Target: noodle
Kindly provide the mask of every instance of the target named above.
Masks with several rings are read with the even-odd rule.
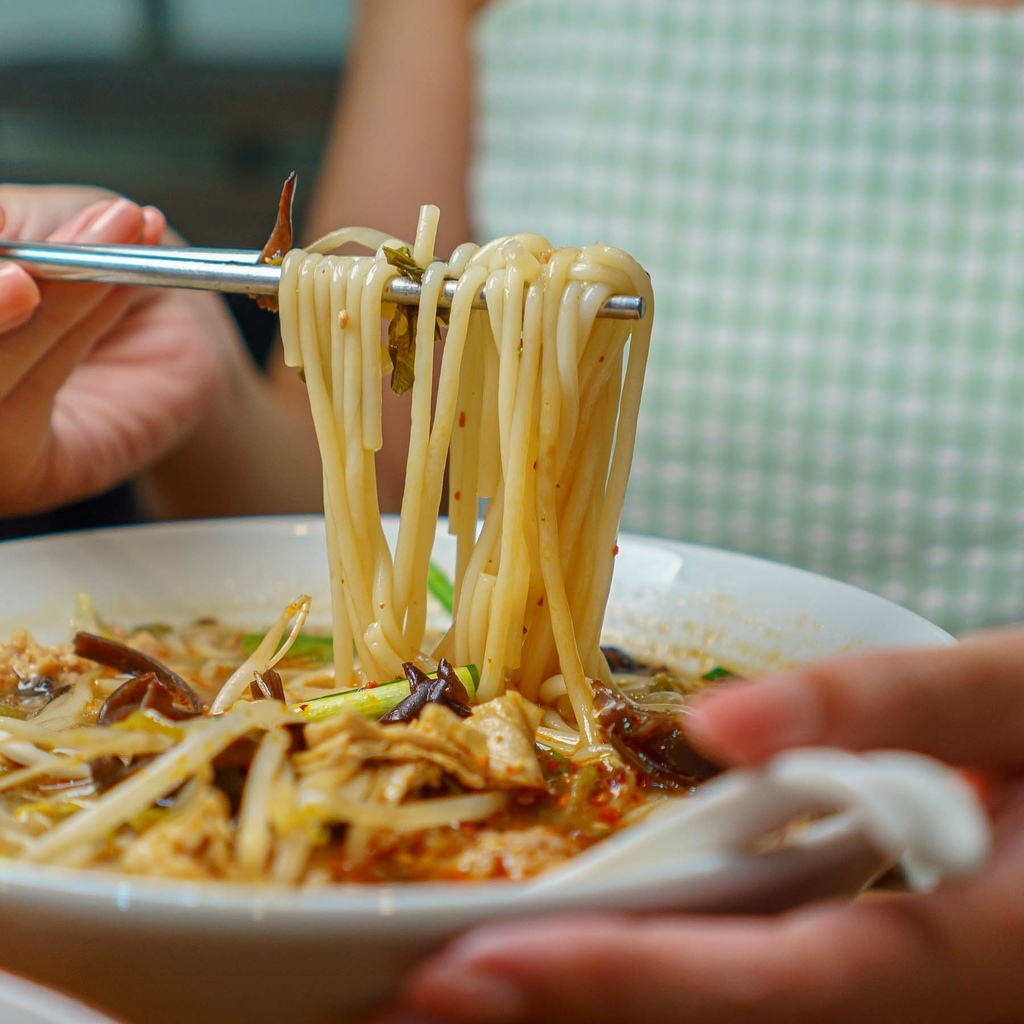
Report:
[[[648,276],[628,255],[604,245],[555,250],[543,237],[527,234],[496,240],[483,247],[461,245],[449,263],[433,258],[438,211],[424,207],[410,256],[424,270],[416,321],[409,452],[395,552],[385,542],[376,495],[373,454],[382,446],[380,380],[388,368],[378,349],[384,285],[400,271],[388,263],[383,237],[352,229],[288,254],[281,269],[281,323],[287,362],[304,372],[323,462],[334,616],[335,678],[372,682],[398,677],[405,661],[433,671],[441,654],[479,669],[478,701],[486,701],[514,688],[537,700],[550,677],[562,678],[584,755],[598,740],[588,676],[608,676],[597,643],[611,580],[616,536],[632,454],[652,317],[633,324],[598,320],[600,305],[614,292],[639,294],[654,308]],[[449,530],[457,538],[454,623],[432,653],[422,653],[427,604],[427,572],[447,465]],[[456,281],[439,367],[437,394],[433,395],[434,332],[442,286]],[[376,247],[373,256],[323,255],[328,249],[355,239]],[[471,308],[481,287],[487,292],[487,310]]]

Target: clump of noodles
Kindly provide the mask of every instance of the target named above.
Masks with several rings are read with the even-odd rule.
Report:
[[[381,320],[395,313],[384,301],[385,284],[398,273],[383,249],[400,245],[378,232],[358,228],[335,233],[306,250],[291,250],[283,261],[279,306],[286,361],[304,373],[323,461],[325,510],[332,585],[335,679],[368,682],[400,677],[404,661],[432,671],[440,657],[479,668],[478,702],[515,688],[532,701],[548,704],[544,735],[556,748],[592,754],[597,734],[588,679],[609,677],[598,641],[616,553],[616,537],[632,454],[652,316],[635,323],[597,318],[599,309],[612,293],[639,294],[654,309],[649,277],[630,256],[606,245],[557,249],[539,235],[523,234],[458,248],[448,262],[433,257],[437,209],[425,206],[410,255],[423,270],[416,330],[410,442],[397,545],[392,553],[385,540],[377,499],[374,454],[382,445],[381,381],[390,361],[381,348]],[[429,559],[448,465],[449,530],[457,539],[453,626],[429,655],[423,653]],[[444,284],[455,281],[436,394],[432,396],[435,322]],[[373,256],[324,255],[347,242],[372,249]],[[479,291],[486,292],[486,309],[473,309]]]

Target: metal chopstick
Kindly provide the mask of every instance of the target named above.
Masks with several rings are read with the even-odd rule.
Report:
[[[258,251],[228,250],[215,255],[209,250],[179,250],[151,247],[71,245],[67,244],[0,241],[0,259],[16,259],[39,278],[87,281],[118,284],[176,287],[259,295],[276,295],[280,279],[280,267],[258,263]]]
[[[265,296],[276,295],[280,281],[280,267],[257,262],[261,254],[255,250],[185,248],[179,249],[138,246],[75,245],[56,243],[39,243],[0,239],[0,259],[18,260],[38,278],[194,289]],[[598,316],[614,319],[642,319],[647,311],[643,296],[613,295],[602,305]],[[420,297],[420,285],[409,278],[399,277],[390,280],[385,288],[385,301],[403,305],[417,305]],[[449,307],[454,297],[456,281],[445,282],[439,305]],[[482,289],[474,301],[474,308],[486,308],[485,294]]]

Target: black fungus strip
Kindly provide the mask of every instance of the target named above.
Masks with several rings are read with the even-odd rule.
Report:
[[[410,695],[379,719],[383,723],[410,722],[417,718],[428,703],[439,703],[461,717],[468,717],[471,713],[468,694],[450,662],[443,658],[439,662],[437,678],[432,678],[411,663],[403,663],[403,669],[410,684]]]
[[[594,706],[597,719],[609,741],[624,760],[635,768],[654,785],[669,789],[689,789],[719,773],[722,769],[696,752],[689,743],[680,725],[680,716],[676,713],[647,709],[601,683],[594,682]]]
[[[174,706],[197,715],[202,713],[202,704],[197,694],[187,682],[156,659],[116,641],[81,631],[73,640],[76,654],[127,675],[140,676],[151,674],[172,694]]]
[[[610,670],[614,673],[634,675],[656,675],[667,671],[667,667],[663,664],[657,664],[640,659],[615,646],[607,645],[600,648],[605,657]]]
[[[262,673],[256,672],[253,681],[250,685],[250,693],[254,700],[266,699],[285,702],[285,695],[283,685],[283,679],[275,669],[269,669]]]
[[[97,718],[97,725],[109,725],[123,720],[136,711],[152,710],[169,720],[178,721],[194,717],[200,713],[176,705],[174,693],[159,680],[153,672],[130,679],[113,691],[104,703]]]

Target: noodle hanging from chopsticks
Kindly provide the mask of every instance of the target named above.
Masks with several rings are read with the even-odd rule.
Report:
[[[546,724],[560,731],[579,730],[582,751],[597,743],[589,678],[609,678],[598,639],[611,581],[617,532],[632,455],[653,310],[649,277],[629,255],[605,245],[555,249],[539,235],[523,234],[458,248],[448,263],[433,257],[438,210],[424,207],[410,256],[423,270],[416,327],[410,439],[397,544],[393,553],[386,542],[377,496],[374,454],[382,445],[382,379],[391,362],[381,346],[381,322],[397,312],[384,301],[384,286],[401,271],[389,263],[384,248],[402,246],[379,232],[356,228],[333,233],[309,248],[289,251],[282,266],[280,310],[286,362],[304,373],[323,461],[325,510],[331,577],[336,680],[366,683],[400,677],[404,661],[432,672],[443,655],[455,665],[477,665],[480,675],[476,699],[483,702],[512,688],[549,707]],[[450,531],[457,539],[453,624],[433,650],[424,654],[428,570],[447,466]],[[610,294],[636,293],[648,301],[648,317],[636,323],[598,319],[598,311]],[[435,327],[442,287],[456,280],[434,397]],[[324,255],[347,242],[370,248],[372,256]],[[486,292],[487,310],[471,308],[481,288]]]

